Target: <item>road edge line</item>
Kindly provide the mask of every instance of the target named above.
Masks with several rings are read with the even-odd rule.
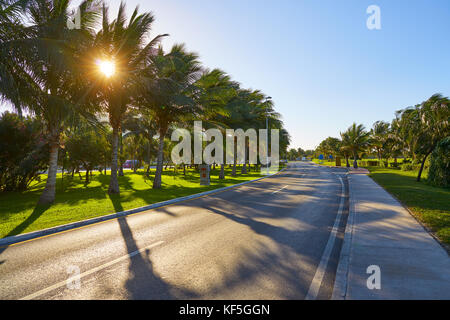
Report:
[[[349,213],[345,230],[344,234],[344,238],[339,259],[331,300],[345,300],[346,298],[348,286],[348,277],[352,245],[352,241],[354,229],[354,218],[356,214],[355,207],[354,199],[352,195],[352,186],[351,179],[352,175],[347,174],[347,178],[349,189]]]
[[[342,187],[338,211],[336,218],[325,248],[320,261],[313,278],[306,296],[304,300],[316,300],[322,285],[323,279],[325,275],[329,260],[336,242],[336,240],[344,210],[345,202],[344,195],[345,197],[345,185],[343,181],[342,177],[335,175],[338,177]]]
[[[199,198],[226,191],[269,178],[277,175],[289,168],[284,168],[276,173],[253,180],[240,183],[227,187],[220,188],[204,192],[160,202],[146,206],[106,215],[58,226],[23,234],[7,237],[0,239],[0,248],[9,246],[51,235],[60,233],[87,226],[139,213],[160,208],[166,206]]]

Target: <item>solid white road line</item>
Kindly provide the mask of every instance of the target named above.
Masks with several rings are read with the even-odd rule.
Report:
[[[160,241],[151,245],[133,252],[109,262],[84,272],[79,275],[70,277],[66,280],[57,283],[49,287],[42,290],[36,292],[20,299],[21,300],[30,300],[45,294],[53,290],[57,289],[82,278],[88,275],[92,274],[115,264],[124,260],[134,257],[142,252],[160,245],[165,241]]]
[[[276,191],[272,192],[272,194],[275,194],[287,188],[289,186],[287,185],[282,188]]]
[[[326,270],[330,256],[332,252],[340,223],[342,215],[344,204],[345,189],[343,181],[341,177],[339,177],[342,187],[341,198],[338,213],[336,217],[334,225],[329,237],[327,244],[320,262],[307,294],[304,300],[314,300],[317,298]]]

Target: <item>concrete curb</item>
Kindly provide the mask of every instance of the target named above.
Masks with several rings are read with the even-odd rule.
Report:
[[[351,174],[348,175],[349,195],[349,214],[345,230],[343,244],[341,250],[339,261],[336,273],[335,281],[332,295],[331,300],[344,300],[346,299],[348,283],[348,274],[349,270],[351,253],[352,249],[352,240],[354,228],[355,206],[354,200],[352,194]]]
[[[7,246],[21,242],[30,240],[41,237],[74,229],[90,225],[109,220],[111,220],[137,213],[155,209],[169,205],[178,203],[203,197],[209,195],[229,190],[275,176],[285,171],[288,168],[284,168],[277,173],[249,181],[244,182],[231,186],[212,190],[205,192],[183,197],[165,201],[142,207],[124,211],[111,214],[94,218],[68,224],[19,235],[7,237],[0,239],[0,246]]]

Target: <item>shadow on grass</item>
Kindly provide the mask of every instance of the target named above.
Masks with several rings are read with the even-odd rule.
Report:
[[[28,218],[18,225],[5,236],[6,237],[12,236],[20,234],[29,226],[33,223],[45,212],[49,209],[51,205],[37,205],[30,216]],[[5,245],[7,246],[0,247],[0,254],[4,251],[9,247],[9,245]],[[4,260],[0,261],[0,265],[6,261]]]
[[[398,174],[394,172],[374,172],[369,176],[377,182],[407,205],[417,207],[424,210],[433,210],[450,211],[450,203],[448,200],[450,196],[450,190],[429,185],[424,182],[417,182],[415,177],[406,175]]]
[[[13,236],[21,233],[29,226],[33,223],[45,212],[52,206],[50,205],[37,205],[30,216],[25,220],[14,228],[14,229],[7,234],[6,237]]]
[[[108,195],[110,199],[110,200],[113,205],[115,212],[120,212],[124,211],[124,209],[121,203],[120,194],[110,194]]]

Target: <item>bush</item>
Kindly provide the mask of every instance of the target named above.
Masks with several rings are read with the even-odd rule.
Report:
[[[5,112],[0,118],[0,191],[22,191],[26,190],[30,183],[39,176],[40,172],[46,170],[48,161],[48,146],[41,137],[41,130],[39,122],[33,119],[29,118],[20,119],[16,114]]]
[[[81,166],[86,170],[86,183],[89,183],[89,172],[91,172],[95,169],[105,164],[110,158],[106,159],[105,156],[109,156],[108,142],[104,135],[100,133],[97,134],[92,128],[82,128],[75,132],[69,137],[67,139],[65,146],[68,156],[70,165],[74,171]]]
[[[428,182],[434,186],[443,187],[450,187],[450,136],[441,141],[433,152],[431,157],[429,173],[428,178]]]
[[[413,171],[415,167],[414,166],[413,164],[409,163],[405,163],[401,166],[401,170],[404,171]]]

